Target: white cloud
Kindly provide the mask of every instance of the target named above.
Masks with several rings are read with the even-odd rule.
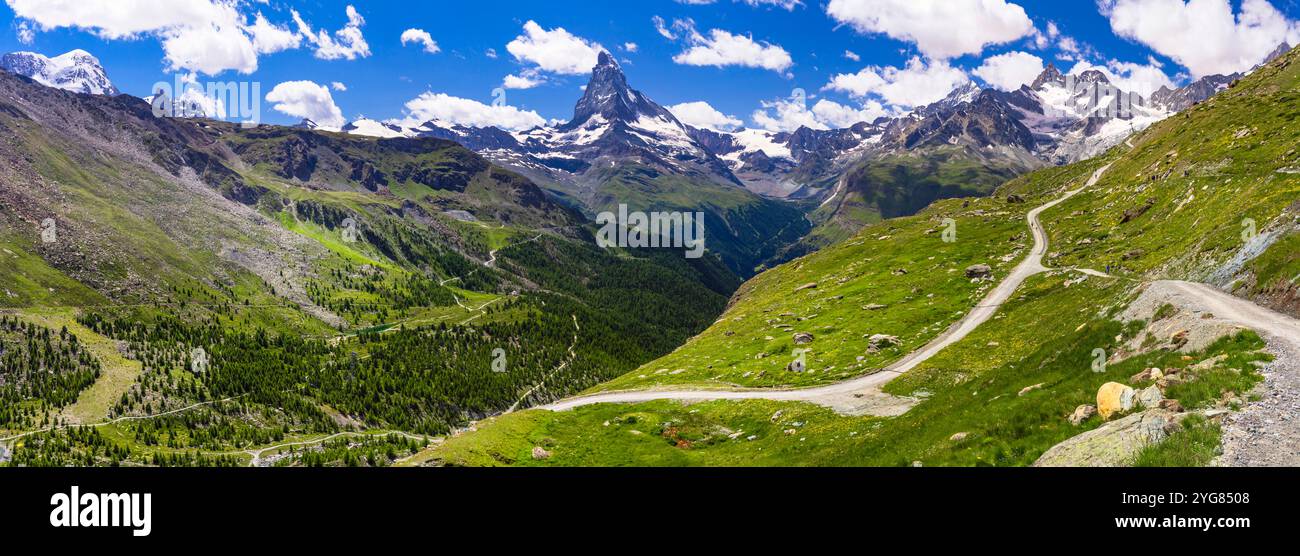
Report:
[[[332,128],[340,128],[346,123],[342,112],[335,103],[328,88],[310,81],[291,81],[278,84],[266,97],[266,100],[273,103],[272,109],[291,116],[308,119],[323,127]]]
[[[872,122],[877,119],[892,114],[876,101],[867,101],[862,108],[855,108],[824,99],[820,99],[811,110],[818,120],[833,128],[846,128],[862,122]]]
[[[348,7],[349,24],[332,36],[322,30],[319,35],[311,33],[309,25],[295,12],[296,33],[286,25],[273,23],[260,12],[247,15],[239,11],[253,2],[234,0],[4,0],[15,13],[21,41],[25,29],[32,38],[35,32],[63,28],[82,29],[106,40],[134,40],[153,37],[161,43],[168,71],[189,71],[213,75],[232,70],[244,73],[256,72],[259,55],[299,48],[304,40],[318,47],[317,56],[327,59],[353,58],[370,54],[359,29],[364,21],[352,6]]]
[[[796,95],[794,98],[763,102],[760,109],[754,112],[751,117],[756,127],[773,132],[791,132],[803,127],[819,130],[846,128],[861,122],[870,122],[893,113],[876,101],[868,101],[859,109],[821,98],[810,109],[802,95]]]
[[[790,11],[802,4],[801,0],[736,0],[751,6],[769,6],[778,7]]]
[[[487,105],[473,100],[455,97],[442,93],[426,92],[405,104],[407,115],[400,123],[406,126],[417,126],[430,120],[435,120],[472,127],[494,126],[509,130],[523,130],[546,124],[546,120],[534,111],[525,111],[515,107],[506,105]]]
[[[403,45],[410,43],[414,43],[423,45],[423,49],[426,53],[435,54],[441,50],[436,42],[428,32],[421,29],[412,28],[404,31],[400,36],[400,40]]]
[[[718,131],[732,131],[742,126],[744,122],[734,117],[727,115],[717,110],[706,102],[698,101],[678,104],[666,108],[683,123],[693,127]]]
[[[1248,70],[1258,64],[1280,44],[1285,41],[1293,45],[1300,41],[1300,25],[1289,19],[1266,0],[1243,0],[1237,14],[1227,0],[1099,0],[1100,7],[1117,35],[1137,41],[1174,60],[1188,69],[1194,78],[1215,74],[1227,74]]]
[[[1023,52],[1016,51],[991,57],[985,60],[981,66],[975,69],[972,73],[994,88],[1005,91],[1012,91],[1032,82],[1043,72],[1045,66],[1042,59],[1037,56]]]
[[[524,34],[517,37],[507,45],[507,49],[517,61],[535,64],[539,70],[562,75],[581,75],[589,73],[597,64],[599,52],[604,49],[601,45],[574,35],[563,28],[557,28],[548,31],[532,20],[524,24]]]
[[[782,99],[774,101],[765,101],[761,103],[761,108],[752,114],[751,118],[757,127],[765,130],[777,132],[791,132],[803,127],[819,130],[829,129],[829,127],[818,120],[817,116],[808,108],[806,101],[799,99]]]
[[[29,23],[24,21],[18,23],[16,26],[16,33],[17,39],[21,44],[30,45],[35,41],[35,32]]]
[[[170,70],[192,70],[212,74],[227,70],[249,73],[257,69],[257,51],[245,25],[245,19],[233,4],[214,0],[138,0],[131,2],[108,0],[6,0],[16,17],[39,30],[66,28],[84,29],[106,40],[135,39],[151,35],[162,41],[165,59]]]
[[[497,51],[493,48],[488,48],[485,53],[486,56],[491,59],[497,59],[498,55]]]
[[[628,42],[623,45],[624,50],[630,53],[634,53],[638,52],[639,48],[638,44],[634,42]]]
[[[802,0],[733,0],[738,3],[743,3],[753,7],[767,6],[776,7],[790,11],[797,7],[802,5]],[[692,5],[709,5],[714,4],[717,0],[676,0],[678,3]]]
[[[784,72],[794,64],[789,53],[779,46],[764,42],[756,42],[750,37],[732,34],[723,30],[715,29],[710,32],[709,36],[687,50],[673,57],[674,62],[685,65],[722,67],[727,66],[738,66],[760,68],[780,72]]]
[[[349,89],[347,87],[344,83],[337,81],[331,82],[331,88],[335,91],[341,92],[345,92]]]
[[[507,75],[503,81],[503,87],[509,89],[532,89],[545,83],[545,79],[535,72],[526,70],[518,75]]]
[[[1006,43],[1034,34],[1035,28],[1022,6],[1002,0],[830,0],[826,10],[832,18],[863,33],[882,34],[898,40],[914,43],[922,54],[933,59],[948,59],[968,54],[980,54],[986,46]]]
[[[687,50],[673,57],[674,62],[684,65],[721,67],[730,66],[739,66],[765,69],[785,73],[794,63],[789,53],[781,47],[764,41],[755,41],[752,37],[734,34],[720,29],[712,29],[707,36],[700,34],[695,28],[694,21],[688,20],[674,20],[672,36],[681,36],[688,46]]]
[[[676,40],[678,36],[675,31],[669,28],[664,19],[657,15],[651,18],[656,30],[660,35],[669,40]]]
[[[162,43],[166,61],[170,70],[191,70],[214,76],[229,69],[247,74],[256,71],[258,67],[258,51],[250,37],[234,25],[207,25],[179,28],[168,32]]]
[[[247,27],[246,31],[252,36],[254,48],[260,54],[268,54],[298,48],[302,42],[302,37],[285,26],[272,24],[260,11],[255,17],[253,25]]]
[[[941,100],[956,88],[968,82],[969,78],[965,72],[944,62],[926,62],[917,57],[912,57],[904,68],[871,66],[853,74],[836,74],[823,89],[844,92],[857,97],[877,97],[889,106],[906,108],[926,105]]]
[[[1130,93],[1136,93],[1145,97],[1150,95],[1162,87],[1176,88],[1175,82],[1163,71],[1162,66],[1158,61],[1152,58],[1148,60],[1148,64],[1141,64],[1112,60],[1101,66],[1085,61],[1078,62],[1067,73],[1071,75],[1077,75],[1090,70],[1096,70],[1105,75],[1111,83],[1123,91]]]
[[[352,5],[347,5],[346,10],[348,23],[332,35],[325,30],[313,31],[308,23],[304,21],[296,10],[290,10],[293,18],[305,40],[315,46],[315,56],[320,59],[329,60],[337,60],[342,59],[353,60],[370,56],[370,50],[361,30],[365,23],[364,19]]]
[[[861,59],[860,55],[850,50],[846,50],[842,56],[850,61],[859,62]]]

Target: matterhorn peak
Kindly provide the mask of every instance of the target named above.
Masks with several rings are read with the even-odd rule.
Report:
[[[575,129],[598,117],[607,122],[634,122],[645,116],[652,118],[662,118],[675,122],[677,121],[668,111],[629,86],[626,77],[614,56],[607,51],[602,51],[598,57],[597,65],[593,69],[592,77],[575,109],[574,118],[567,124],[560,127],[561,132]]]

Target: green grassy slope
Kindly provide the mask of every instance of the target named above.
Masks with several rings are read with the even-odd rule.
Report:
[[[528,412],[499,418],[421,455],[420,461],[456,465],[712,465],[1028,465],[1054,444],[1101,424],[1096,416],[1076,428],[1065,419],[1076,406],[1092,402],[1102,382],[1121,381],[1147,367],[1182,368],[1223,356],[1166,393],[1193,410],[1223,406],[1225,395],[1245,396],[1262,378],[1254,369],[1269,359],[1258,336],[1248,331],[1187,355],[1160,348],[1093,371],[1095,349],[1113,353],[1116,347],[1143,334],[1145,322],[1121,323],[1116,317],[1136,296],[1135,286],[1152,279],[1214,280],[1247,296],[1295,314],[1295,234],[1300,182],[1295,145],[1299,135],[1300,53],[1292,52],[1210,101],[1155,126],[1095,161],[1040,171],[1000,187],[997,196],[1020,195],[1035,207],[1082,183],[1101,164],[1114,164],[1096,186],[1041,216],[1053,242],[1046,263],[1061,270],[1031,278],[995,316],[975,332],[885,388],[887,393],[921,400],[909,413],[890,419],[845,417],[807,404],[763,402],[682,404],[673,402],[592,406],[565,413]],[[800,316],[808,303],[785,286],[801,281],[831,282],[844,271],[837,266],[772,288],[763,285],[835,252],[835,248],[763,274],[744,287],[727,314],[785,310]],[[1216,428],[1193,422],[1166,443],[1143,453],[1133,462],[1142,465],[1202,465],[1218,441]],[[725,331],[734,324],[724,319],[664,361],[715,358],[703,345],[726,354]],[[1109,264],[1119,277],[1092,278],[1068,267],[1104,269]],[[877,248],[902,253],[915,250],[900,233],[897,246],[886,241]],[[1242,235],[1246,217],[1255,222],[1259,236]],[[547,459],[530,457],[534,445],[550,451]],[[850,349],[866,347],[860,338],[843,338]],[[615,385],[636,384],[624,376]]]
[[[866,159],[851,167],[844,176],[844,187],[835,197],[814,210],[810,216],[817,224],[809,235],[787,250],[788,256],[800,256],[850,238],[863,227],[881,220],[913,215],[940,199],[981,197],[989,195],[1000,185],[1034,168],[1007,161],[979,156],[959,147],[946,147]]]
[[[38,433],[17,439],[14,463],[36,465],[95,464],[214,465],[248,462],[247,451],[292,439],[323,439],[334,434],[396,430],[432,435],[512,407],[546,402],[608,380],[669,351],[711,322],[739,281],[714,258],[687,261],[667,250],[600,250],[581,215],[552,201],[537,186],[449,141],[382,140],[268,127],[246,130],[222,122],[156,119],[138,99],[73,96],[0,73],[0,113],[0,126],[17,138],[0,145],[0,255],[5,259],[0,309],[41,325],[5,334],[47,337],[64,327],[101,366],[73,365],[56,381],[39,377],[45,361],[28,357],[0,370],[5,398],[19,401],[22,411],[4,412],[3,437],[75,421],[92,427]],[[58,241],[42,242],[38,223],[49,215],[58,221]],[[326,461],[316,457],[296,457],[300,463]]]
[[[736,274],[746,277],[761,271],[765,262],[777,256],[782,249],[798,240],[810,231],[810,226],[802,211],[794,205],[761,197],[737,185],[720,183],[706,177],[669,174],[643,165],[623,163],[611,166],[596,165],[583,176],[584,181],[597,185],[587,204],[593,212],[617,211],[619,204],[625,204],[633,211],[703,212],[705,216],[705,247],[720,257]]]

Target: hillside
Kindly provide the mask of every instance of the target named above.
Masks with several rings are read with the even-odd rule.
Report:
[[[1293,396],[1295,366],[1290,360],[1300,333],[1286,334],[1288,316],[1265,317],[1278,324],[1258,334],[1243,328],[1236,306],[1266,305],[1295,316],[1295,278],[1300,271],[1294,248],[1300,214],[1296,140],[1299,136],[1300,54],[1291,51],[1208,101],[1154,126],[1095,160],[1036,172],[1003,185],[991,200],[942,201],[916,216],[873,224],[848,241],[760,275],[743,286],[721,319],[678,351],[599,388],[603,390],[666,389],[663,402],[591,405],[564,412],[531,411],[492,420],[422,455],[419,461],[440,464],[590,465],[595,464],[718,465],[1031,465],[1052,448],[1051,465],[1209,465],[1223,438],[1226,463],[1289,462],[1285,446],[1260,439],[1291,437],[1283,420],[1264,419],[1270,399]],[[990,264],[995,281],[1006,276],[1004,263],[1025,258],[1024,210],[1064,198],[1039,216],[1050,240],[1043,256],[1049,271],[1029,278],[990,319],[896,379],[879,381],[855,394],[868,416],[854,417],[810,404],[766,400],[709,401],[709,389],[796,387],[833,383],[878,369],[916,350],[980,302],[985,286],[950,278],[972,261]],[[1099,387],[1110,381],[1152,390],[1152,367],[1167,372],[1156,393],[1178,403],[1109,420],[1083,413],[1075,425],[1068,417],[1097,400]],[[1159,419],[1171,426],[1120,449],[1117,438],[1137,419]],[[944,216],[955,220],[958,242],[945,246],[934,237]],[[1212,289],[1197,297],[1172,292],[1203,287],[1176,281],[1207,282],[1239,296]],[[796,347],[809,350],[805,372],[789,366]],[[875,340],[875,335],[896,336],[901,350]],[[1209,311],[1207,300],[1235,310]]]
[[[600,249],[586,220],[529,180],[449,141],[430,138],[380,139],[270,126],[248,129],[212,120],[157,118],[140,98],[78,95],[0,71],[0,257],[0,357],[0,399],[19,402],[0,411],[0,439],[13,463],[23,465],[225,465],[258,462],[272,444],[372,435],[370,460],[346,448],[330,454],[381,464],[374,454],[417,448],[429,438],[488,415],[550,401],[602,382],[670,351],[711,322],[739,281],[715,256],[689,260],[670,250]]]

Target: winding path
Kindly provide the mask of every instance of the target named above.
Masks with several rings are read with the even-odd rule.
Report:
[[[1033,250],[994,290],[960,321],[924,347],[876,373],[855,379],[822,387],[798,389],[690,390],[656,390],[613,392],[570,398],[541,408],[556,411],[564,411],[584,406],[602,403],[633,403],[664,400],[705,401],[718,400],[750,400],[754,399],[809,402],[828,407],[847,414],[870,414],[888,416],[905,413],[915,401],[890,396],[880,391],[881,387],[933,357],[941,351],[964,338],[995,315],[997,311],[1029,277],[1049,270],[1042,262],[1049,246],[1049,239],[1039,219],[1040,215],[1096,184],[1111,166],[1098,169],[1082,187],[1066,192],[1063,196],[1029,212],[1027,218],[1035,243]]]
[[[1225,466],[1300,466],[1300,419],[1295,418],[1300,412],[1300,320],[1260,306],[1205,284],[1179,281],[1158,281],[1148,285],[1170,303],[1182,309],[1201,313],[1210,318],[1254,330],[1264,339],[1275,360],[1260,370],[1265,379],[1256,392],[1260,396],[1239,411],[1228,414],[1223,421],[1223,452],[1215,464]]]

